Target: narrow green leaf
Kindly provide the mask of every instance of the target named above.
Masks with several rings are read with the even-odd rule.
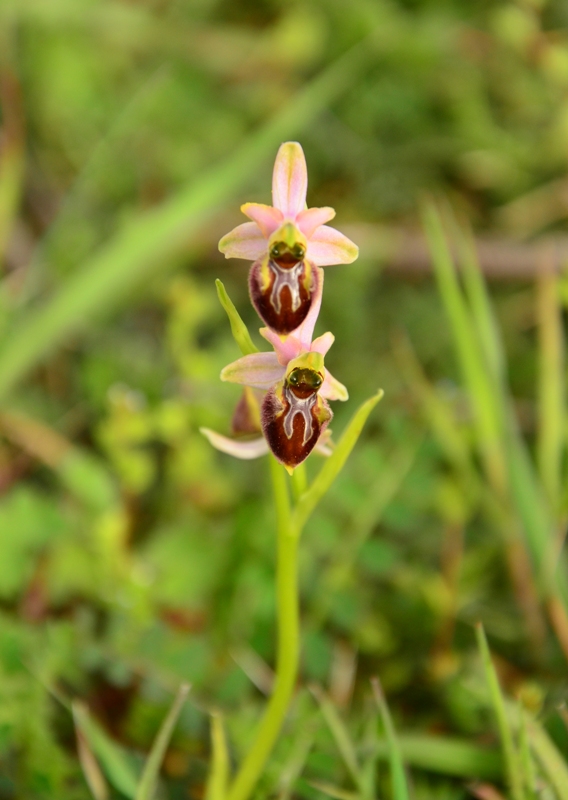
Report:
[[[252,341],[248,329],[231,300],[222,282],[218,278],[215,283],[219,300],[228,316],[233,337],[243,355],[259,352],[257,348]]]
[[[207,784],[206,796],[206,800],[225,800],[229,778],[229,757],[222,715],[218,712],[211,713],[211,732],[212,756],[209,776]]]
[[[543,772],[554,788],[559,800],[568,800],[568,765],[546,732],[536,720],[528,718],[527,723],[530,744],[541,766]]]
[[[486,285],[480,267],[471,230],[458,225],[448,206],[447,212],[454,237],[458,247],[459,259],[465,290],[477,332],[484,359],[487,366],[496,385],[501,386],[505,377],[505,358],[502,344],[497,325],[492,309]]]
[[[181,710],[190,689],[189,684],[181,684],[170,710],[165,718],[153,744],[136,791],[135,800],[153,800],[155,793],[159,772],[165,753]]]
[[[301,497],[293,513],[292,520],[292,529],[296,535],[300,535],[302,529],[318,504],[339,474],[357,441],[367,419],[371,412],[384,395],[383,390],[379,390],[375,395],[363,403],[356,411],[332,454],[326,461],[309,488]]]
[[[21,195],[22,183],[25,170],[25,163],[23,142],[7,138],[7,141],[0,158],[0,265],[3,261],[6,248],[17,213]]]
[[[329,560],[319,578],[320,590],[317,595],[310,618],[310,625],[320,630],[332,608],[336,595],[351,581],[360,551],[379,523],[386,509],[397,493],[414,462],[420,446],[419,442],[409,440],[386,456],[385,468],[377,470],[376,476],[366,489],[365,498],[361,502],[349,523],[350,536],[342,538],[330,555]]]
[[[308,782],[309,785],[318,791],[336,800],[359,800],[359,795],[355,792],[346,791],[330,783],[323,781],[312,781],[314,780]]]
[[[455,421],[450,404],[444,400],[428,380],[408,338],[402,334],[395,337],[393,341],[393,350],[397,365],[400,369],[403,377],[419,400],[421,409],[434,434],[450,462],[467,478],[468,482],[478,481],[473,467],[472,458],[466,440]]]
[[[515,747],[507,713],[505,702],[502,695],[497,675],[493,664],[484,630],[480,622],[476,624],[476,635],[492,704],[497,721],[505,763],[508,783],[513,800],[524,800],[519,759]]]
[[[522,777],[527,800],[536,800],[537,796],[537,780],[536,771],[530,747],[527,716],[521,704],[518,705],[520,762],[522,769]]]
[[[546,595],[555,595],[557,586],[565,604],[568,600],[568,584],[564,570],[554,567],[554,526],[524,441],[519,431],[515,413],[501,377],[503,369],[502,356],[496,357],[492,350],[501,351],[497,329],[494,323],[486,290],[474,254],[466,252],[473,246],[462,244],[462,253],[470,302],[471,312],[461,292],[440,218],[433,204],[427,204],[424,209],[424,224],[428,237],[441,294],[452,328],[465,384],[473,401],[479,446],[491,485],[497,500],[508,505],[511,501],[520,518],[541,591]]]
[[[562,474],[561,470],[565,443],[565,394],[564,338],[561,311],[558,292],[558,281],[551,264],[544,260],[537,282],[537,308],[539,352],[538,407],[538,428],[537,453],[539,472],[551,508],[555,513],[559,510],[562,487]]]
[[[474,423],[476,427],[479,448],[488,475],[496,491],[501,495],[505,494],[506,480],[504,458],[501,439],[502,426],[500,398],[485,366],[472,318],[460,288],[452,258],[438,212],[431,202],[423,207],[423,221],[430,248],[439,289],[453,333],[457,353],[464,380],[474,408]]]
[[[455,777],[493,780],[500,779],[503,774],[503,759],[501,753],[488,748],[475,745],[468,741],[455,738],[415,734],[404,734],[399,732],[397,738],[403,760],[408,765],[432,772]],[[377,744],[377,754],[380,759],[390,759],[390,749],[388,743],[384,741]]]
[[[388,707],[378,679],[374,677],[371,681],[373,692],[382,720],[388,746],[393,800],[409,800],[409,793],[401,749],[394,728]]]
[[[104,731],[91,717],[86,706],[79,701],[73,701],[72,708],[75,725],[88,744],[90,749],[96,756],[103,770],[111,784],[129,799],[134,800],[136,796],[137,777],[128,757],[122,748],[110,739]]]
[[[19,63],[16,58],[19,27],[13,19],[3,19],[0,23],[0,71],[3,85],[2,100],[5,105],[3,109],[3,126],[2,147],[0,151],[0,267],[3,271],[6,250],[19,209],[26,171],[25,124],[26,113],[23,106],[23,95],[18,83]],[[3,304],[4,297],[0,297],[0,308]]]
[[[354,746],[346,729],[336,709],[324,691],[317,685],[311,685],[310,689],[318,702],[325,721],[332,735],[336,745],[351,776],[356,786],[360,789],[362,788],[361,774]]]
[[[375,38],[374,34],[353,47],[325,69],[291,99],[289,103],[259,130],[245,139],[224,161],[205,172],[201,178],[194,179],[176,195],[159,206],[132,218],[47,300],[41,306],[26,313],[0,346],[0,400],[4,400],[29,370],[48,354],[98,316],[106,314],[136,285],[154,271],[167,265],[167,259],[181,248],[192,242],[219,207],[241,187],[283,140],[307,127],[337,97],[350,86],[367,65],[372,55]]]
[[[289,754],[279,775],[277,790],[278,800],[290,800],[295,784],[302,772],[314,743],[315,736],[320,723],[320,716],[318,711],[310,720],[302,719],[300,725],[296,727],[296,735]]]
[[[94,754],[84,733],[80,726],[76,721],[75,726],[76,730],[78,755],[85,779],[95,800],[108,800],[109,796],[108,786]],[[73,707],[73,714],[75,715]]]

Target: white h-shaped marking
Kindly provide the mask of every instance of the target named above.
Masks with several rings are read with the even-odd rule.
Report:
[[[289,401],[290,407],[284,418],[284,431],[288,439],[291,439],[293,435],[293,425],[295,416],[299,414],[304,420],[304,428],[303,445],[307,444],[313,434],[312,418],[311,411],[317,400],[317,394],[315,392],[306,398],[297,398],[287,385],[284,391],[286,399]]]
[[[281,311],[281,302],[280,295],[283,288],[288,285],[292,302],[292,311],[297,311],[301,304],[299,280],[303,265],[303,260],[297,263],[289,269],[283,269],[275,262],[269,259],[268,265],[275,277],[271,293],[270,302],[278,315]]]

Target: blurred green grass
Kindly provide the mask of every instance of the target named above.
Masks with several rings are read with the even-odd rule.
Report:
[[[301,139],[309,163],[309,205],[334,205],[338,227],[362,242],[359,262],[329,269],[318,333],[331,329],[337,337],[326,364],[350,390],[351,401],[335,411],[334,432],[341,434],[355,407],[382,385],[386,395],[336,486],[308,525],[302,549],[303,658],[300,693],[258,796],[322,798],[326,791],[397,797],[385,764],[389,753],[367,679],[379,674],[415,799],[471,797],[466,786],[476,779],[507,789],[475,644],[473,623],[483,620],[505,696],[520,697],[526,708],[529,764],[559,798],[558,764],[568,756],[568,733],[558,708],[566,699],[565,569],[553,572],[567,524],[565,370],[563,351],[566,279],[547,268],[554,256],[543,252],[534,280],[491,284],[489,300],[464,239],[444,211],[433,254],[441,291],[430,276],[408,276],[421,243],[419,201],[424,195],[445,196],[478,237],[526,248],[566,234],[568,99],[568,15],[563,2],[300,1],[296,2],[157,2],[0,0],[0,681],[0,798],[90,798],[77,753],[70,701],[84,703],[106,738],[137,774],[180,683],[194,685],[165,758],[160,797],[202,797],[210,754],[208,712],[224,711],[232,763],[243,756],[270,676],[274,645],[273,520],[262,462],[240,463],[213,451],[197,431],[202,424],[226,432],[238,391],[218,381],[219,369],[239,355],[215,295],[214,278],[221,278],[252,332],[260,325],[247,301],[246,263],[223,261],[215,242],[240,219],[240,202],[269,200],[271,160],[283,138]],[[335,740],[305,685],[323,684],[357,759],[357,778],[336,756]],[[127,796],[118,784],[97,754],[111,797]],[[464,282],[439,257],[449,241]],[[517,718],[510,723],[522,756]]]

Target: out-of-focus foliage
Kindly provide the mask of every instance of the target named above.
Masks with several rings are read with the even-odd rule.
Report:
[[[470,271],[462,304],[437,260],[441,290],[430,277],[404,279],[393,268],[421,248],[418,208],[423,193],[446,194],[477,233],[521,249],[548,232],[562,237],[568,217],[568,9],[562,1],[362,0],[237,0],[0,0],[0,799],[90,798],[85,777],[112,797],[128,797],[179,684],[193,684],[165,758],[160,798],[202,797],[210,754],[209,711],[224,713],[232,762],[242,758],[270,681],[274,652],[274,522],[264,462],[237,462],[214,451],[198,431],[202,424],[227,434],[238,391],[218,380],[220,369],[239,355],[213,285],[220,276],[252,332],[260,325],[246,299],[247,264],[222,261],[215,242],[242,218],[237,209],[246,200],[269,202],[270,162],[283,139],[301,139],[310,170],[309,204],[335,206],[338,226],[362,245],[358,263],[328,269],[319,333],[331,329],[337,338],[326,363],[350,391],[350,403],[335,409],[334,432],[341,433],[357,404],[383,386],[385,398],[330,496],[309,523],[301,547],[303,650],[299,696],[259,793],[306,798],[399,797],[405,781],[389,781],[387,738],[409,767],[415,800],[465,799],[472,780],[506,789],[507,774],[475,644],[473,622],[483,620],[506,698],[519,697],[526,714],[506,706],[525,784],[532,772],[561,799],[568,739],[564,713],[567,643],[562,578],[550,571],[564,540],[567,508],[562,314],[568,298],[566,281],[543,271],[538,288],[519,282],[493,287],[497,339]],[[393,716],[396,738],[385,737],[367,679],[379,674]],[[502,413],[519,428],[506,439]],[[313,681],[326,687],[314,697],[305,688]],[[74,715],[83,749],[79,761]],[[465,341],[458,332],[473,319]]]

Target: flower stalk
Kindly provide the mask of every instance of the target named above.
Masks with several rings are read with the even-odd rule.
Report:
[[[297,561],[299,534],[292,530],[290,504],[286,473],[280,464],[271,455],[270,462],[274,500],[277,516],[277,565],[276,578],[278,635],[276,677],[274,690],[259,726],[252,745],[228,792],[227,800],[245,800],[249,797],[262,773],[284,722],[293,694],[298,672],[300,646],[299,633],[299,611]]]

